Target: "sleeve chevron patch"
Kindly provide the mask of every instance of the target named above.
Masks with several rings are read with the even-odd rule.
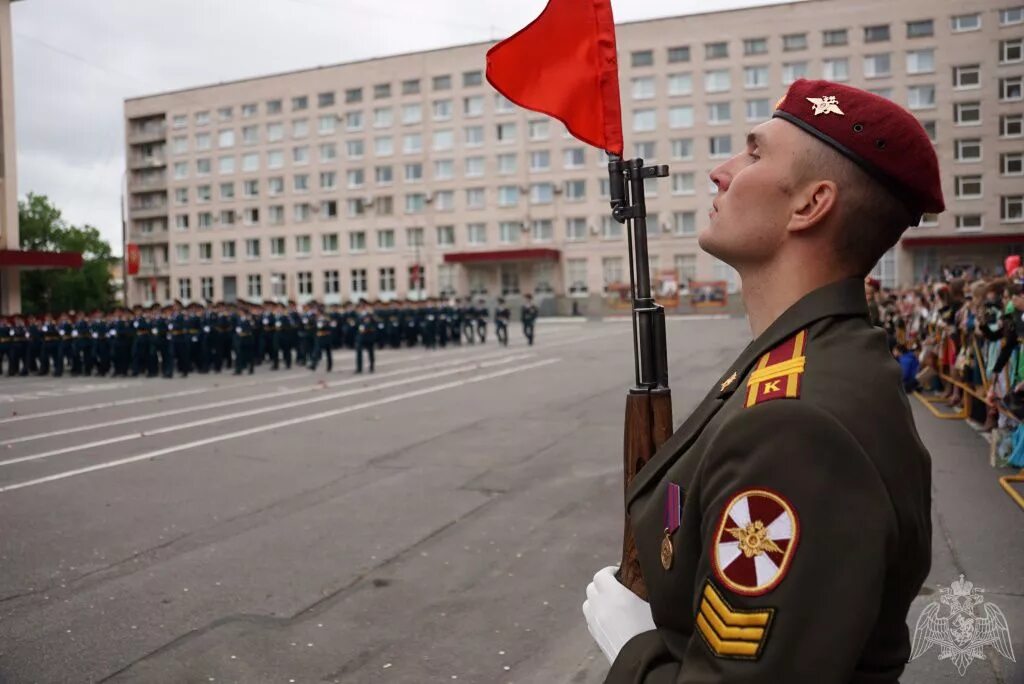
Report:
[[[752,610],[735,609],[729,605],[710,580],[706,580],[701,597],[700,607],[696,619],[697,631],[712,654],[721,658],[748,660],[758,660],[767,641],[775,610],[771,608]]]

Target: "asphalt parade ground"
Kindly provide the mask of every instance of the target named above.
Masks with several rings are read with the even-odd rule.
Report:
[[[334,372],[257,368],[254,375],[191,375],[186,379],[0,378],[0,682],[268,682],[463,682],[536,684],[600,682],[608,666],[587,632],[580,610],[586,585],[597,570],[618,560],[621,532],[621,460],[624,395],[633,375],[629,321],[540,320],[532,348],[513,324],[509,348],[487,345],[379,351],[375,375],[354,375],[352,352],[335,352]],[[935,538],[932,573],[908,620],[912,630],[921,610],[962,573],[1006,614],[1017,661],[1024,659],[1024,512],[998,486],[985,443],[965,422],[937,420],[914,400],[919,429],[933,456]],[[750,339],[743,319],[676,319],[667,323],[675,418],[678,424]],[[1024,682],[1024,667],[986,649],[987,660],[974,660],[963,676],[934,649],[909,664],[903,682]],[[828,495],[842,502],[842,482]]]

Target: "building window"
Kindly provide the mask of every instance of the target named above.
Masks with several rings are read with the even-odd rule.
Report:
[[[1024,97],[1024,77],[1020,76],[1012,76],[1014,77],[1002,78],[999,79],[999,96],[1001,102],[1021,101]]]
[[[322,108],[326,107],[330,107],[335,105],[335,92],[331,91],[329,92],[323,92],[318,94],[318,107]]]
[[[463,100],[463,113],[465,117],[469,118],[482,116],[484,112],[484,97],[479,95],[475,96],[465,97]]]
[[[608,293],[612,286],[624,284],[623,257],[604,257],[602,260],[602,271],[604,292]]]
[[[829,59],[823,60],[823,79],[836,82],[844,82],[849,80],[849,59],[845,58]]]
[[[1013,196],[1001,196],[1001,220],[1004,222],[1019,222],[1024,221],[1024,195],[1017,195]]]
[[[246,246],[246,255],[247,259],[259,259],[260,255],[260,238],[250,238],[245,240]]]
[[[187,264],[190,257],[190,246],[187,244],[180,244],[175,247],[176,264]]]
[[[953,32],[963,32],[980,30],[981,26],[981,13],[974,13],[955,16],[951,18],[951,28]]]
[[[213,301],[214,297],[214,292],[213,277],[203,277],[200,279],[201,287],[201,297],[207,301]]]
[[[323,271],[323,289],[325,295],[340,295],[340,271],[335,269],[331,269]],[[312,294],[312,285],[310,282],[309,294]]]
[[[451,75],[441,75],[432,77],[432,89],[435,91],[439,91],[450,90],[452,87],[452,80]]]
[[[366,269],[351,269],[350,276],[351,291],[353,299],[357,299],[365,297],[367,290],[367,285],[368,281]]]
[[[451,225],[444,225],[436,227],[437,235],[437,245],[441,247],[449,247],[455,245],[455,227]]]
[[[714,125],[727,124],[731,122],[731,102],[721,102],[719,103],[711,103],[707,105],[708,115],[708,123]]]
[[[517,158],[515,153],[498,154],[497,159],[498,173],[501,175],[510,175],[516,173],[517,164],[516,160]]]
[[[522,230],[522,223],[515,221],[499,222],[499,242],[502,244],[514,244],[519,242],[519,237]]]
[[[808,77],[808,63],[805,61],[793,62],[783,63],[782,68],[782,81],[784,85],[789,85],[799,79]]]
[[[247,296],[251,299],[258,299],[262,298],[262,279],[260,274],[249,274],[247,277]]]
[[[409,247],[422,247],[424,244],[424,230],[422,227],[406,228],[406,242]]]
[[[462,84],[464,88],[480,86],[483,82],[483,76],[481,70],[476,70],[474,71],[464,72],[462,78]]]
[[[655,82],[654,77],[646,77],[632,78],[632,99],[639,100],[652,99],[655,95]]]
[[[822,43],[824,47],[845,46],[848,44],[848,33],[847,29],[839,29],[837,30],[826,30],[822,32]]]
[[[353,231],[349,233],[349,249],[350,253],[361,253],[366,251],[366,231]]]
[[[807,49],[808,46],[807,33],[783,34],[783,51],[794,51]]]
[[[259,224],[259,208],[253,207],[248,207],[243,210],[243,223],[248,226],[254,226]]]
[[[716,158],[728,157],[732,155],[731,136],[727,135],[721,136],[713,136],[709,137],[709,157]]]
[[[1005,176],[1019,176],[1024,175],[1024,152],[1011,152],[1000,154],[1000,164],[1001,174]]]
[[[674,265],[679,286],[681,290],[689,290],[689,282],[696,279],[696,257],[692,254],[684,254],[682,255],[675,255],[674,260]]]
[[[692,94],[693,88],[692,73],[677,73],[668,75],[668,96],[683,96]]]
[[[297,119],[292,121],[292,139],[302,139],[308,137],[309,133],[309,123],[308,119]],[[335,121],[333,117],[322,117],[323,119],[330,118],[331,122]],[[333,131],[333,122],[331,125],[331,131]]]
[[[934,108],[936,103],[935,98],[935,85],[921,85],[919,86],[912,86],[908,87],[908,109],[915,110]]]
[[[566,263],[566,279],[568,286],[569,295],[586,295],[588,291],[587,259],[583,258],[577,258],[575,259],[568,259]]]
[[[937,133],[936,122],[933,120],[928,120],[926,121],[922,121],[920,122],[925,131],[928,138],[931,142],[935,143],[937,140]]]
[[[499,143],[510,143],[515,142],[516,138],[517,127],[515,123],[500,123],[496,125],[496,138]]]
[[[586,240],[587,234],[587,220],[582,217],[575,217],[571,218],[567,218],[565,222],[566,230],[566,241],[582,241]]]
[[[236,244],[234,240],[221,241],[222,251],[222,261],[234,261],[236,257]]]
[[[530,187],[530,203],[534,205],[549,204],[553,201],[554,191],[554,187],[552,183],[533,183]]]
[[[956,215],[955,227],[957,231],[966,232],[975,232],[983,230],[983,217],[979,214],[968,214],[966,215]]]
[[[530,172],[541,172],[550,170],[550,152],[547,150],[539,150],[530,153]]]
[[[553,241],[553,222],[549,219],[540,219],[531,221],[531,237],[533,242],[540,243],[547,243]]]
[[[512,102],[500,94],[496,94],[495,99],[495,113],[500,114],[510,114],[516,112],[516,107]]]
[[[192,295],[191,280],[190,278],[178,278],[178,295],[181,300],[191,300]]]
[[[673,139],[671,142],[671,152],[673,160],[689,160],[693,158],[693,138],[683,138],[681,139]]]
[[[601,238],[604,240],[621,240],[623,236],[623,225],[607,215],[603,215],[601,219]]]
[[[375,169],[375,180],[378,185],[390,185],[393,181],[393,166],[377,166]]]
[[[487,243],[486,227],[486,223],[471,223],[467,225],[467,242],[471,245],[482,245]]]
[[[377,243],[378,249],[385,251],[395,250],[395,233],[394,229],[382,229],[377,231]]]
[[[1000,26],[1009,26],[1024,23],[1024,5],[1000,10]]]
[[[686,63],[690,61],[690,50],[689,46],[677,46],[667,48],[667,59],[668,63]]]
[[[724,92],[731,90],[731,78],[729,69],[719,69],[705,72],[705,91],[709,93]]]
[[[669,116],[669,126],[671,129],[690,128],[694,126],[694,110],[693,106],[687,105],[682,106],[676,106],[670,107],[668,112]]]
[[[957,66],[953,67],[953,87],[960,89],[973,89],[980,88],[981,84],[980,73],[980,65],[976,64],[969,65]]]
[[[211,212],[200,212],[197,216],[197,224],[199,229],[208,229],[212,227],[213,220],[213,216]]]
[[[197,200],[204,203],[211,201],[212,197],[210,185],[201,185],[196,187],[197,193]]]
[[[467,209],[483,209],[486,205],[486,192],[485,188],[467,188],[465,192],[466,194],[466,205]]]
[[[198,258],[200,262],[210,262],[212,259],[212,242],[202,242],[198,244]]]
[[[673,231],[676,236],[691,236],[696,235],[696,215],[694,211],[678,211],[673,213]]]
[[[577,202],[585,200],[586,196],[586,181],[582,179],[566,180],[564,186],[564,194],[567,202]]]
[[[373,128],[387,128],[393,126],[393,109],[389,107],[374,108],[374,119]]]
[[[321,249],[324,254],[333,255],[338,253],[339,242],[337,233],[327,233],[321,235]]]
[[[924,50],[916,50],[907,52],[907,73],[913,75],[918,74],[933,73],[935,70],[934,49],[926,49]]]
[[[769,70],[768,66],[760,65],[762,66],[752,66],[744,67],[744,87],[747,89],[756,89],[767,88],[769,85]]]
[[[269,239],[270,249],[270,253],[271,257],[284,257],[286,254],[285,238],[281,237],[273,237]]]
[[[403,135],[403,154],[417,154],[423,152],[422,141],[422,135],[418,133],[417,133]]]
[[[982,160],[982,142],[978,137],[973,139],[961,139],[955,140],[954,150],[955,152],[955,160],[961,162],[977,162]]]
[[[876,78],[887,77],[891,75],[891,56],[888,52],[880,54],[868,55],[864,57],[864,76],[867,78]]]
[[[291,103],[291,107],[292,111],[300,111],[304,110],[308,108],[308,96],[297,96],[292,98]]]
[[[410,79],[402,81],[401,90],[402,95],[416,95],[421,93],[421,84],[420,79]]]
[[[575,169],[584,167],[585,163],[585,148],[581,147],[564,148],[563,154],[564,168],[569,169]]]
[[[1000,136],[1004,138],[1015,138],[1024,136],[1024,113],[1015,113],[1017,114],[1000,115]]]
[[[980,125],[981,121],[981,106],[979,102],[954,103],[954,122],[958,125]]]
[[[312,251],[312,241],[310,235],[297,235],[295,240],[296,250],[296,257],[307,257],[311,255]]]
[[[189,228],[189,216],[186,214],[180,214],[175,216],[175,226],[176,230],[183,231],[187,231]]]
[[[934,23],[932,19],[927,20],[911,21],[907,22],[907,38],[911,39],[915,38],[930,37],[934,35]]]
[[[890,40],[890,29],[889,25],[876,25],[874,26],[868,26],[864,28],[864,43],[885,42]]]
[[[464,128],[464,137],[466,147],[478,147],[484,144],[484,130],[482,126],[468,126]]]
[[[748,56],[764,54],[768,53],[768,39],[763,37],[759,38],[746,39],[743,41],[744,49],[744,55]]]
[[[362,112],[358,111],[352,111],[345,114],[346,130],[350,132],[355,132],[363,130],[363,119]]]
[[[695,187],[694,180],[696,175],[692,172],[677,172],[672,174],[672,195],[691,195],[695,194]]]
[[[705,43],[705,60],[724,59],[728,58],[728,43],[724,41]]]
[[[653,65],[653,50],[643,50],[641,51],[635,51],[631,53],[631,66],[635,68],[640,67],[648,67]]]
[[[982,175],[970,175],[968,176],[955,176],[955,193],[956,199],[966,200],[971,199],[979,199],[983,197]]]

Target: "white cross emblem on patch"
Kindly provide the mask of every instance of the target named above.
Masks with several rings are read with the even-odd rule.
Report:
[[[839,108],[836,96],[829,95],[821,98],[806,98],[814,107],[814,116],[825,114],[826,115],[833,113],[843,115],[845,113]]]

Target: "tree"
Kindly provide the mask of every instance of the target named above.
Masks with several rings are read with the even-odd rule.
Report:
[[[22,311],[27,314],[54,313],[71,310],[82,311],[111,308],[114,302],[109,265],[114,261],[109,244],[103,240],[97,228],[87,225],[78,227],[68,224],[62,217],[60,210],[51,204],[47,197],[30,193],[25,201],[19,201],[19,228],[21,248],[27,250],[78,252],[84,256],[82,269],[64,269],[21,271]]]

